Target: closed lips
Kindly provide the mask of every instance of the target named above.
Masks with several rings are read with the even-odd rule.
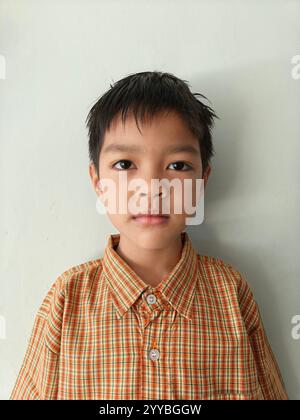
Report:
[[[133,215],[133,218],[146,217],[169,217],[169,215],[161,214],[136,214],[138,215]]]

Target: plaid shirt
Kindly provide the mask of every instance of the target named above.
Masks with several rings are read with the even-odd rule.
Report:
[[[104,399],[108,400],[125,399],[236,399],[240,400],[259,399],[288,399],[284,383],[266,335],[257,304],[247,282],[235,268],[218,258],[197,254],[187,233],[182,231],[183,246],[180,259],[169,274],[155,288],[145,283],[119,255],[115,250],[121,234],[110,235],[103,257],[71,268],[60,275],[52,285],[37,312],[27,350],[10,399]]]

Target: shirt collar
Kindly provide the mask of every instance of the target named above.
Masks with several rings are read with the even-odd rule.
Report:
[[[109,235],[108,241],[102,261],[103,270],[117,313],[118,318],[122,317],[129,308],[134,304],[144,290],[148,288],[152,293],[156,291],[161,292],[165,299],[180,313],[187,318],[191,319],[190,313],[195,291],[196,282],[198,270],[198,261],[197,254],[187,233],[188,232],[181,232],[181,237],[183,244],[180,259],[168,275],[164,277],[160,283],[154,288],[150,285],[144,282],[142,279],[114,249],[120,241],[120,234],[113,234]]]

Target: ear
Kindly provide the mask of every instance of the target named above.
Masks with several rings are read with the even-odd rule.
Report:
[[[204,180],[204,188],[206,187],[210,173],[211,173],[211,167],[209,164],[206,168],[206,169],[203,174],[203,177],[202,177]]]
[[[89,174],[92,184],[93,187],[97,195],[100,195],[102,191],[101,192],[101,187],[99,184],[99,178],[97,172],[97,171],[94,164],[92,163],[90,163],[89,166]]]

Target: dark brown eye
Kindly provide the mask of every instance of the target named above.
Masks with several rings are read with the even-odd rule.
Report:
[[[114,165],[120,164],[121,166],[121,168],[115,168],[118,169],[125,170],[129,169],[130,166],[132,162],[129,160],[121,160],[117,162],[113,165],[113,167],[117,167]]]
[[[174,168],[175,170],[180,171],[188,170],[190,169],[190,165],[189,165],[182,161],[178,161],[178,162],[171,163],[171,165],[175,165],[176,167]],[[187,167],[187,169],[182,169],[184,166],[185,164]]]

